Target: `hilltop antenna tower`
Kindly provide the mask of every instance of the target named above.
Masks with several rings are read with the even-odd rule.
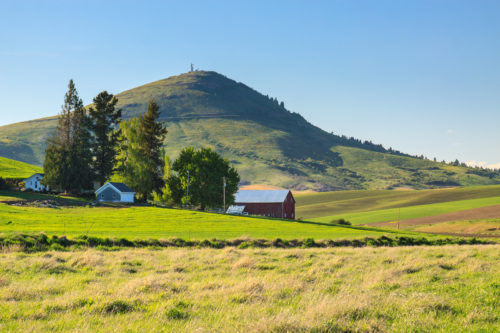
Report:
[[[193,72],[194,70],[194,66],[191,62],[190,67],[190,72]]]

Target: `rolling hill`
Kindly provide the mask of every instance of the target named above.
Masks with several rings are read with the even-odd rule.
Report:
[[[22,162],[9,159],[8,158],[0,157],[0,177],[5,178],[10,178],[17,179],[26,178],[38,172],[42,172],[42,168],[37,166]]]
[[[294,195],[297,201],[296,216],[304,220],[326,223],[340,219],[348,220],[354,225],[366,225],[379,228],[388,228],[462,236],[487,237],[500,237],[500,186],[477,186],[446,189],[415,190],[378,190],[344,191],[316,193],[301,193]]]
[[[316,193],[303,193],[293,194],[297,201],[296,215],[305,219],[321,219],[325,221],[334,216],[345,214],[368,212],[399,208],[417,206],[430,205],[481,199],[500,198],[500,186],[495,186],[482,186],[459,188],[439,189],[412,191],[414,190],[401,190],[395,191],[391,190],[343,191]],[[500,201],[491,203],[500,205]]]
[[[300,190],[310,189],[319,191],[345,189],[382,189],[402,187],[425,188],[448,186],[500,184],[500,173],[445,164],[413,157],[367,142],[328,133],[306,121],[301,115],[289,111],[277,99],[268,97],[245,85],[214,72],[196,71],[154,82],[117,94],[125,118],[137,116],[146,110],[147,104],[152,97],[160,106],[161,119],[166,122],[169,131],[166,144],[166,152],[174,158],[181,149],[189,145],[197,147],[211,147],[231,161],[239,171],[244,184],[263,184],[279,186]],[[56,117],[49,117],[0,127],[0,155],[38,165],[42,165],[45,141],[56,123]]]

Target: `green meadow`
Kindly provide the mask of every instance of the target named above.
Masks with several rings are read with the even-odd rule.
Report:
[[[4,204],[0,204],[0,233],[43,232],[49,235],[61,235],[74,236],[85,235],[103,237],[121,237],[133,239],[179,237],[185,239],[226,239],[247,236],[253,238],[263,238],[272,239],[276,238],[291,239],[303,238],[326,239],[336,239],[343,238],[347,239],[376,236],[380,236],[390,233],[382,230],[346,227],[312,223],[252,217],[231,216],[221,214],[153,207],[72,207],[50,208],[20,207]]]
[[[0,157],[0,177],[5,178],[15,178],[17,179],[22,178],[26,178],[34,174],[34,173],[38,173],[43,172],[43,169],[40,167],[14,160],[2,157]]]

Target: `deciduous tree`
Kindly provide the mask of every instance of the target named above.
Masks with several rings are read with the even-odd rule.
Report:
[[[163,176],[164,170],[164,153],[162,149],[167,132],[166,126],[158,120],[160,115],[158,106],[154,101],[150,101],[147,112],[138,118],[123,122],[120,127],[121,128],[120,151],[118,158],[117,169],[117,179],[121,179],[129,186],[135,190],[139,199],[146,200],[152,198],[154,192],[160,192],[164,184]]]
[[[221,207],[223,204],[223,191],[225,191],[226,203],[231,204],[234,200],[234,195],[237,191],[240,178],[235,168],[229,165],[229,161],[223,158],[216,152],[207,147],[197,151],[191,147],[187,147],[181,153],[172,166],[172,170],[176,171],[177,175],[172,175],[167,181],[172,194],[173,200],[178,203],[186,203],[185,198],[183,194],[186,190],[188,183],[188,171],[189,173],[189,192],[188,203],[192,205],[199,205],[203,209],[210,207]],[[223,176],[226,180],[226,186],[223,188]]]

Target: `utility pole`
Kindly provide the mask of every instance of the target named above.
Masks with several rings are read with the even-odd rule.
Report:
[[[188,206],[189,190],[190,174],[188,169],[187,176],[187,182],[186,197],[186,207]]]
[[[400,228],[400,207],[398,207],[398,231]]]
[[[225,194],[226,182],[226,178],[225,176],[221,178],[223,178],[223,212],[224,214],[226,210],[225,209],[226,204],[225,201]]]

